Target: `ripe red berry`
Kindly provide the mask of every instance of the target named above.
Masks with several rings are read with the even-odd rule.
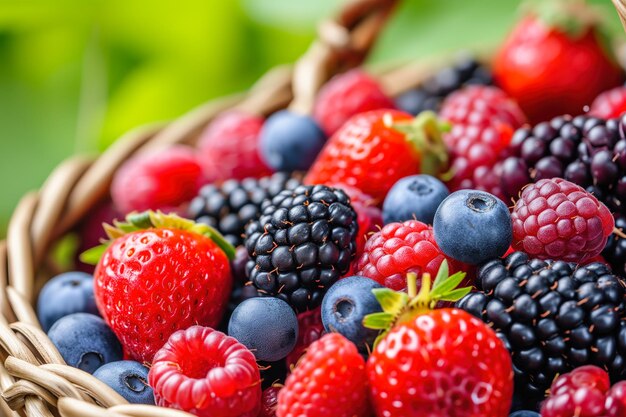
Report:
[[[513,374],[510,354],[493,330],[476,318],[461,310],[445,308],[426,312],[396,324],[378,344],[368,359],[367,368],[371,391],[371,397],[377,416],[394,417],[443,416],[466,417],[508,417],[513,391]]]
[[[441,264],[446,258],[439,248],[434,238],[432,227],[415,220],[411,220],[400,223],[396,222],[385,225],[381,230],[370,237],[367,241],[363,253],[356,263],[356,274],[372,279],[389,288],[399,290],[406,288],[406,273],[415,272],[419,278],[425,271],[435,277]],[[458,262],[448,258],[451,272],[460,270]]]
[[[575,369],[571,372],[560,376],[553,382],[548,399],[542,404],[541,417],[616,417],[626,415],[626,382],[622,381],[611,387],[609,377],[606,371],[596,366],[587,365]]]
[[[220,246],[207,236],[188,230],[182,230],[173,223],[186,221],[177,217],[177,220],[164,220],[172,225],[164,228],[150,227],[142,231],[136,226],[134,231],[122,235],[111,242],[98,263],[94,276],[94,293],[99,310],[122,344],[125,352],[131,359],[141,362],[150,362],[156,351],[160,349],[174,331],[196,324],[214,327],[219,323],[227,303],[232,283],[228,258]],[[131,223],[123,227],[133,227]]]
[[[184,330],[178,331],[171,335],[166,344],[155,355],[148,377],[148,381],[154,392],[157,405],[186,411],[200,417],[257,417],[261,404],[261,388],[260,373],[253,354],[235,339],[208,327],[192,326]]]
[[[383,91],[379,83],[366,73],[357,68],[336,76],[323,86],[318,95],[314,107],[314,117],[328,136],[334,134],[348,119],[357,114],[372,110],[396,108],[393,102]]]
[[[299,359],[303,356],[307,349],[312,343],[321,338],[324,333],[324,327],[322,321],[320,308],[318,308],[298,314],[298,336],[296,345],[290,354],[286,358],[286,363],[288,368],[295,367]]]
[[[356,346],[338,333],[328,333],[311,345],[294,370],[288,377],[284,387],[278,395],[277,417],[315,417],[322,416],[345,417],[365,417],[369,415],[367,379],[364,360],[358,352]]]
[[[170,147],[166,149],[135,156],[123,164],[115,174],[111,187],[111,195],[116,208],[123,213],[129,213],[135,211],[175,209],[181,205],[191,200],[205,181],[201,168],[193,149],[180,145]]]
[[[443,136],[450,153],[452,178],[448,183],[451,192],[462,189],[476,189],[489,192],[504,200],[498,173],[498,164],[507,156],[507,148],[511,141],[515,129],[524,123],[525,117],[516,103],[500,90],[494,87],[470,86],[454,93],[445,100],[440,114],[442,118],[452,123],[451,131]]]
[[[556,178],[552,179],[543,179],[526,187],[522,192],[512,211],[513,233],[513,246],[518,250],[522,250],[530,255],[544,259],[558,259],[570,262],[582,262],[601,253],[614,228],[614,219],[607,207],[601,203],[591,194],[579,186],[563,179]]]
[[[208,125],[198,142],[198,159],[204,170],[204,174],[210,182],[231,179],[242,179],[250,177],[260,178],[271,174],[271,170],[261,159],[258,151],[259,135],[265,120],[259,116],[246,113],[242,111],[229,111],[219,116]]]
[[[620,86],[603,92],[596,97],[590,107],[589,114],[592,116],[607,119],[616,118],[622,115],[626,110],[626,86]]]
[[[264,390],[262,394],[261,405],[261,410],[258,417],[276,417],[276,411],[278,400],[278,395],[281,388],[277,386],[270,386]]]

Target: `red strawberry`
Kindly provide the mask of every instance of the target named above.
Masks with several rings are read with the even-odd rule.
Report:
[[[229,111],[219,116],[211,122],[202,134],[198,144],[198,158],[204,170],[205,176],[212,181],[235,179],[240,180],[249,177],[259,178],[273,173],[261,159],[258,152],[259,134],[265,121],[262,117],[239,111]]]
[[[436,175],[447,167],[447,153],[441,138],[440,127],[433,113],[427,112],[420,115],[415,119],[407,113],[394,110],[376,110],[356,115],[343,125],[327,142],[305,178],[306,184],[326,184],[330,183],[343,184],[357,188],[377,201],[382,202],[387,192],[400,178],[422,172]]]
[[[365,367],[365,363],[354,344],[338,333],[329,333],[313,343],[309,348],[296,367],[287,379],[284,388],[279,392],[278,399],[277,417],[319,417],[323,416],[342,417],[365,417],[369,415],[369,409]]]
[[[180,330],[171,335],[165,345],[155,355],[148,377],[149,384],[154,390],[156,405],[183,410],[200,417],[257,417],[261,407],[261,385],[259,369],[253,353],[235,339],[208,327],[192,326],[184,330]]]
[[[297,315],[298,323],[298,336],[296,345],[290,354],[285,358],[288,368],[295,367],[298,361],[312,343],[321,338],[324,333],[324,327],[321,318],[321,312],[319,307],[316,309],[301,313]]]
[[[619,86],[601,93],[596,97],[591,105],[589,112],[590,115],[604,119],[616,118],[622,115],[626,110],[626,86]]]
[[[175,209],[179,206],[191,200],[205,181],[201,167],[192,148],[180,145],[176,145],[163,150],[138,155],[125,162],[115,174],[111,187],[111,195],[116,208],[123,213],[129,213],[134,211]]]
[[[501,47],[494,60],[493,73],[496,83],[518,102],[533,124],[563,114],[581,114],[584,106],[590,104],[599,93],[619,84],[623,78],[621,70],[600,40],[599,26],[592,20],[593,12],[582,8],[583,2],[560,1],[562,2],[540,2],[545,10],[533,11],[520,21]],[[559,16],[558,22],[553,16]]]
[[[416,274],[409,274],[409,294],[398,293],[386,288],[374,290],[376,298],[380,301],[384,311],[367,315],[363,323],[368,327],[384,330],[367,362],[367,367],[371,398],[377,416],[394,417],[504,417],[508,416],[513,394],[513,373],[510,355],[494,331],[478,319],[459,309],[448,309],[428,310],[439,301],[453,301],[468,293],[470,288],[454,289],[465,277],[461,272],[448,278],[447,268],[442,267],[430,291],[430,275],[425,275],[420,293],[416,294]]]
[[[232,284],[228,257],[234,255],[234,249],[218,233],[206,226],[171,215],[149,212],[127,217],[128,223],[116,223],[117,228],[107,227],[107,233],[112,240],[108,246],[98,247],[85,254],[85,258],[99,255],[104,250],[94,273],[94,291],[99,310],[122,344],[127,356],[136,361],[151,362],[153,356],[173,332],[197,324],[214,327],[219,323],[227,303]]]
[[[439,248],[434,238],[432,227],[416,220],[412,220],[401,223],[396,222],[388,224],[368,239],[365,245],[364,252],[356,262],[356,274],[372,279],[389,288],[396,290],[402,290],[406,288],[406,274],[414,271],[420,278],[425,271],[434,276],[446,258]],[[455,260],[448,260],[454,271],[460,270],[459,265]]]
[[[451,191],[470,188],[486,191],[504,199],[496,165],[507,156],[507,148],[512,138],[515,129],[521,126],[525,121],[525,117],[516,103],[502,91],[494,87],[478,86],[469,86],[450,95],[444,102],[440,114],[441,118],[452,123],[452,130],[443,136],[450,153],[452,177],[448,184]]]
[[[393,102],[384,92],[378,82],[360,69],[354,69],[345,73],[337,75],[322,87],[316,99],[313,113],[314,117],[325,132],[329,136],[335,133],[348,119],[357,114],[372,110],[396,108]]]

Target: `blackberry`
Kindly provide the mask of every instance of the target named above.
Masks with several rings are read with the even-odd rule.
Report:
[[[247,272],[250,280],[262,294],[279,297],[287,302],[298,312],[317,307],[321,302],[324,292],[341,276],[347,272],[356,249],[356,238],[358,230],[357,217],[348,197],[342,190],[320,185],[313,186],[299,186],[293,190],[285,190],[263,203],[261,217],[247,226],[245,245],[251,260],[247,263]]]
[[[615,272],[620,275],[626,277],[626,240],[615,233],[610,236],[606,246],[602,254],[605,259],[611,264]],[[616,228],[621,230],[624,233],[626,233],[626,215],[617,215],[615,223]]]
[[[559,116],[550,121],[537,124],[534,128],[524,127],[517,130],[511,141],[510,148],[511,156],[504,160],[502,167],[502,189],[507,198],[516,198],[522,187],[531,182],[546,178],[560,177],[575,183],[591,192],[614,212],[626,213],[626,206],[622,202],[626,201],[626,139],[624,134],[626,117],[622,123],[617,119],[604,120],[588,116]]]
[[[565,373],[580,365],[593,364],[608,370],[613,379],[623,379],[626,375],[626,324],[623,319],[625,311],[624,282],[610,272],[609,267],[601,263],[594,263],[582,266],[571,263],[533,259],[523,252],[515,252],[503,259],[491,260],[478,269],[476,284],[479,291],[469,294],[458,302],[457,306],[480,318],[492,327],[511,352],[514,368],[516,393],[524,398],[541,399],[556,375]]]
[[[490,71],[471,56],[460,56],[453,65],[444,68],[423,82],[419,87],[409,90],[396,98],[396,106],[400,109],[412,114],[416,115],[423,111],[428,110],[438,111],[444,99],[451,93],[467,85],[492,85],[492,77]]]
[[[292,189],[300,185],[300,177],[284,173],[276,173],[270,176],[258,179],[254,178],[247,178],[240,181],[236,180],[228,180],[219,185],[210,184],[202,187],[197,197],[192,200],[188,209],[188,216],[198,222],[207,224],[218,229],[231,244],[238,246],[243,243],[243,236],[245,227],[249,222],[258,218],[263,201],[272,198],[284,189]]]

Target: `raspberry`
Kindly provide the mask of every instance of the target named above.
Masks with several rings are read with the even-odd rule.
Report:
[[[515,129],[525,122],[525,117],[515,102],[498,89],[494,87],[471,86],[452,94],[444,103],[440,114],[442,118],[452,123],[452,130],[444,138],[452,160],[451,171],[455,174],[448,184],[451,191],[463,189],[476,189],[489,192],[504,200],[504,195],[502,191],[498,174],[500,170],[499,162],[507,156],[507,148],[512,138]]]
[[[590,115],[598,118],[607,119],[616,118],[622,115],[626,110],[626,86],[621,86],[605,91],[597,96],[592,103],[589,112]]]
[[[180,409],[201,417],[256,417],[260,411],[261,401],[261,387],[260,374],[253,354],[235,339],[208,327],[192,326],[187,329],[175,332],[163,347],[155,356],[148,377],[148,382],[154,390],[156,404],[160,406]]]
[[[264,123],[264,119],[259,116],[250,114],[240,111],[229,111],[219,116],[211,122],[202,134],[198,144],[198,156],[206,177],[212,181],[232,179],[240,180],[249,177],[259,178],[271,174],[270,168],[261,160],[258,151],[259,134]]]
[[[324,327],[322,322],[320,308],[316,308],[316,309],[301,313],[297,316],[298,322],[298,337],[296,345],[290,354],[286,358],[287,367],[295,367],[298,361],[312,343],[321,338],[324,333]]]
[[[314,117],[329,137],[342,126],[348,119],[357,114],[372,110],[396,108],[393,101],[383,92],[378,82],[359,69],[355,69],[339,75],[330,80],[320,91],[314,106]]]
[[[280,391],[280,387],[276,386],[270,386],[263,391],[262,396],[262,405],[260,413],[258,417],[276,417],[276,410],[278,398],[278,395]]]
[[[626,415],[626,382],[620,382],[610,388],[609,375],[601,368],[589,365],[580,367],[567,374],[559,376],[552,385],[549,398],[543,404],[541,410],[541,417],[594,417],[599,416],[616,417]]]
[[[440,265],[446,258],[437,245],[434,238],[432,227],[415,220],[411,220],[400,223],[395,222],[387,225],[368,239],[365,245],[364,251],[357,263],[357,274],[372,279],[389,288],[400,291],[406,287],[406,273],[415,272],[419,277],[425,272],[430,273],[432,277],[436,276]],[[452,271],[459,270],[456,261],[448,259]]]
[[[512,212],[514,247],[542,259],[558,259],[570,262],[582,262],[601,253],[614,227],[614,220],[608,208],[580,186],[559,178],[541,180],[525,188],[515,205]]]
[[[313,417],[322,416],[345,417],[364,417],[369,415],[367,379],[365,368],[365,362],[354,345],[341,335],[337,333],[329,333],[311,345],[298,365],[288,377],[284,387],[278,395],[277,417]]]
[[[439,114],[441,118],[455,124],[487,126],[496,120],[515,128],[520,127],[527,120],[518,105],[508,96],[498,88],[489,86],[468,86],[450,95],[444,102],[441,110]]]
[[[153,209],[174,209],[190,200],[194,197],[205,180],[202,173],[202,169],[192,149],[178,144],[163,150],[135,156],[123,164],[115,174],[111,187],[111,195],[116,208],[123,213]]]

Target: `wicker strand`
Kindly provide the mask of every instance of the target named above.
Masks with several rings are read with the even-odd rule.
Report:
[[[619,17],[625,30],[626,30],[626,0],[612,0],[613,3],[617,11]]]

